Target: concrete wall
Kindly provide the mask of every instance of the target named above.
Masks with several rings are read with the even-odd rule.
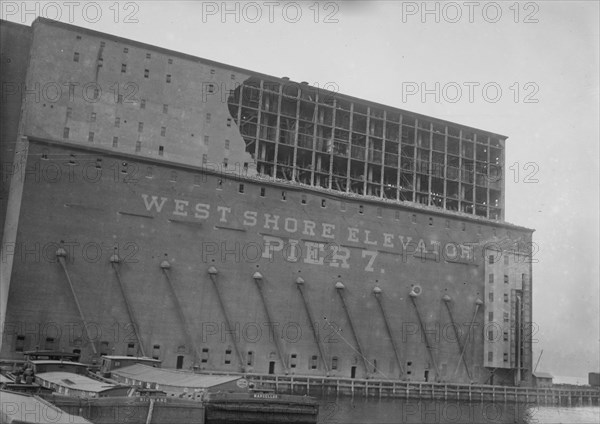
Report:
[[[471,220],[384,204],[358,202],[303,190],[291,186],[231,179],[223,175],[204,175],[200,170],[87,148],[30,141],[28,167],[40,172],[27,174],[24,188],[14,265],[9,297],[6,332],[1,356],[19,357],[17,336],[25,335],[24,348],[45,347],[49,336],[57,349],[82,349],[82,361],[94,359],[64,272],[54,256],[59,244],[68,251],[67,269],[99,353],[138,354],[138,346],[110,257],[116,251],[122,260],[119,271],[147,355],[157,354],[167,367],[174,367],[178,355],[185,356],[184,368],[196,365],[202,369],[232,371],[241,369],[234,350],[234,337],[245,359],[253,351],[254,363],[247,370],[267,373],[270,360],[276,362],[276,373],[284,372],[266,324],[267,319],[253,275],[257,270],[263,275],[262,288],[287,362],[296,353],[296,374],[324,374],[323,365],[311,370],[311,356],[319,354],[295,281],[301,275],[329,364],[333,356],[338,357],[338,369],[331,374],[349,377],[351,366],[357,366],[357,376],[395,377],[400,373],[372,289],[378,285],[404,365],[411,362],[409,379],[423,381],[426,369],[433,381],[434,370],[421,333],[414,306],[407,297],[414,285],[422,286],[422,294],[416,299],[442,380],[465,381],[466,375],[462,365],[454,376],[460,354],[442,296],[449,295],[454,316],[464,338],[478,299],[484,296],[485,268],[479,240],[512,235],[528,237],[529,231],[503,224],[491,225],[482,220]],[[467,343],[466,356],[478,381],[485,381],[483,328],[484,310],[478,312],[471,341]],[[344,295],[370,369],[364,370],[335,286],[336,281],[345,283]],[[227,330],[208,271],[211,265],[218,270],[218,282],[229,318],[235,328],[232,336]],[[159,265],[166,259],[170,264],[169,274],[175,293],[175,298]],[[177,309],[179,304],[193,342],[191,347]],[[120,170],[136,170],[124,175]]]
[[[19,170],[19,164],[12,164],[18,136],[18,130],[25,85],[25,80],[27,69],[32,32],[30,27],[0,20],[0,71],[0,82],[1,86],[0,97],[0,146],[0,156],[2,177],[0,183],[0,239],[2,239],[11,175]]]

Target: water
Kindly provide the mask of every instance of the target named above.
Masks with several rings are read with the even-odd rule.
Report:
[[[457,401],[437,401],[425,400],[345,398],[324,398],[320,399],[319,424],[390,424],[394,423],[421,424],[555,424],[600,424],[600,407],[557,407],[510,403],[473,402]]]

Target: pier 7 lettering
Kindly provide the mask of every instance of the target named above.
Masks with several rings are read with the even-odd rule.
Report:
[[[247,243],[242,247],[238,242],[232,245],[224,242],[203,242],[203,259],[218,258],[224,261],[230,256],[241,257],[246,261],[273,260],[279,255],[289,262],[299,262],[343,268],[350,268],[350,264],[362,262],[365,271],[372,272],[377,270],[376,259],[380,254],[398,255],[403,258],[414,257],[422,260],[447,261],[467,263],[475,261],[474,244],[466,243],[442,242],[438,240],[418,238],[393,232],[383,232],[359,226],[340,225],[330,222],[321,222],[269,212],[265,213],[247,209],[237,210],[229,206],[144,194],[140,195],[147,212],[169,215],[171,220],[210,222],[217,230],[254,230],[261,238],[260,242]]]

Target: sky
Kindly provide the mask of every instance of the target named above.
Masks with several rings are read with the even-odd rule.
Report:
[[[268,1],[246,2],[176,1],[21,2],[1,1],[2,19],[29,25],[38,15],[275,76],[337,90],[345,94],[499,133],[508,136],[506,151],[506,221],[535,229],[534,240],[538,248],[534,256],[533,277],[534,365],[543,350],[538,369],[560,376],[587,377],[588,372],[600,370],[599,195],[599,51],[599,1],[470,2],[354,1]]]

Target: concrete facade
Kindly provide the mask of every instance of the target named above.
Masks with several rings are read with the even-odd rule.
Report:
[[[295,116],[284,111],[286,81],[96,32],[41,19],[34,23],[30,63],[26,73],[28,86],[70,88],[54,101],[24,101],[18,161],[23,165],[12,178],[3,245],[3,322],[2,357],[19,358],[25,349],[42,348],[81,351],[83,361],[97,361],[102,354],[151,356],[163,360],[165,367],[226,371],[443,381],[512,384],[531,379],[531,333],[523,330],[531,320],[531,267],[529,251],[532,230],[503,222],[503,181],[492,174],[503,165],[505,137],[343,96],[302,98],[313,89],[295,83]],[[490,339],[488,332],[506,311],[509,321],[498,322],[508,338]],[[268,81],[277,86],[277,110],[266,104]],[[491,302],[489,275],[509,275],[508,283],[499,280]],[[417,165],[435,163],[436,153],[448,169]],[[452,175],[454,147],[461,177]],[[314,110],[312,128],[303,113]],[[442,193],[423,189],[442,183]],[[350,118],[336,127],[336,116]],[[306,146],[311,130],[315,143]],[[411,157],[399,154],[405,148]]]

